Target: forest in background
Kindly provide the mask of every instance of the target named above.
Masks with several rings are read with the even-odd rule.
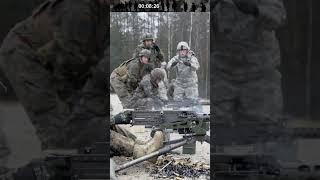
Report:
[[[155,38],[155,43],[160,47],[164,54],[165,60],[167,62],[174,56],[176,55],[176,46],[181,41],[187,41],[194,52],[200,64],[200,68],[197,73],[199,82],[199,93],[202,98],[210,98],[210,17],[210,13],[178,13],[172,12],[168,13],[158,12],[139,13],[133,12],[113,12],[110,16],[110,65],[111,71],[124,61],[131,58],[135,49],[141,42],[142,36],[147,33],[151,33]],[[173,72],[169,72],[170,78],[175,76]]]

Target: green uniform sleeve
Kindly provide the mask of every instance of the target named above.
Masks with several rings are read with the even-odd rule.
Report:
[[[159,62],[163,62],[164,60],[164,55],[161,49],[160,50],[158,53],[157,57],[159,61]]]
[[[127,80],[127,84],[131,91],[135,90],[138,86],[140,79],[140,70],[138,62],[130,62],[132,63],[128,64],[128,71]]]

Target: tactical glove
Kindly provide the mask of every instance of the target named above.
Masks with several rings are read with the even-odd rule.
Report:
[[[160,52],[160,49],[157,44],[154,44],[153,46],[156,51],[159,52]]]
[[[191,66],[191,63],[187,61],[184,61],[184,64],[187,66]]]
[[[171,66],[172,67],[176,66],[178,62],[179,61],[174,61]]]
[[[145,70],[148,72],[150,72],[154,69],[154,65],[152,63],[148,63],[143,66],[145,66]]]
[[[233,0],[234,3],[240,11],[246,14],[250,14],[256,17],[259,15],[259,10],[257,4],[254,0]]]

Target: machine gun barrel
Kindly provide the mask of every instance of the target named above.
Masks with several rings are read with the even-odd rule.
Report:
[[[115,171],[117,172],[132,166],[134,165],[142,162],[157,156],[159,156],[166,153],[171,151],[184,145],[187,144],[187,140],[185,138],[184,140],[175,144],[171,144],[164,147],[160,149],[159,150],[144,156],[136,159],[127,163],[124,164],[117,167]]]

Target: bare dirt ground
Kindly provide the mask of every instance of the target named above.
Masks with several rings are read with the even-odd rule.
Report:
[[[143,179],[147,180],[156,179],[161,179],[153,176],[152,172],[157,166],[152,163],[148,162],[144,162],[129,168],[121,171],[117,173],[118,180],[132,180]],[[190,158],[191,162],[195,163],[200,162],[205,164],[210,165],[210,145],[204,142],[203,143],[197,142],[196,145],[196,153],[192,155],[182,154],[182,147],[174,150],[169,154],[174,154],[173,156],[176,158],[186,159]],[[150,129],[145,128],[142,126],[136,126],[124,125],[127,129],[136,135],[138,139],[144,141],[150,138]],[[116,114],[122,111],[124,111],[118,98],[114,93],[110,97],[110,102],[111,100],[113,110],[110,114]],[[122,164],[133,159],[121,156],[113,158],[116,164]],[[170,140],[177,139],[182,136],[176,133],[170,133]],[[210,107],[206,105],[203,109],[205,113],[210,113]],[[209,176],[203,175],[196,178],[202,180],[209,179]],[[185,179],[196,179],[194,178],[182,178]],[[160,178],[163,179],[173,179],[172,178]],[[209,132],[206,133],[209,135]]]

